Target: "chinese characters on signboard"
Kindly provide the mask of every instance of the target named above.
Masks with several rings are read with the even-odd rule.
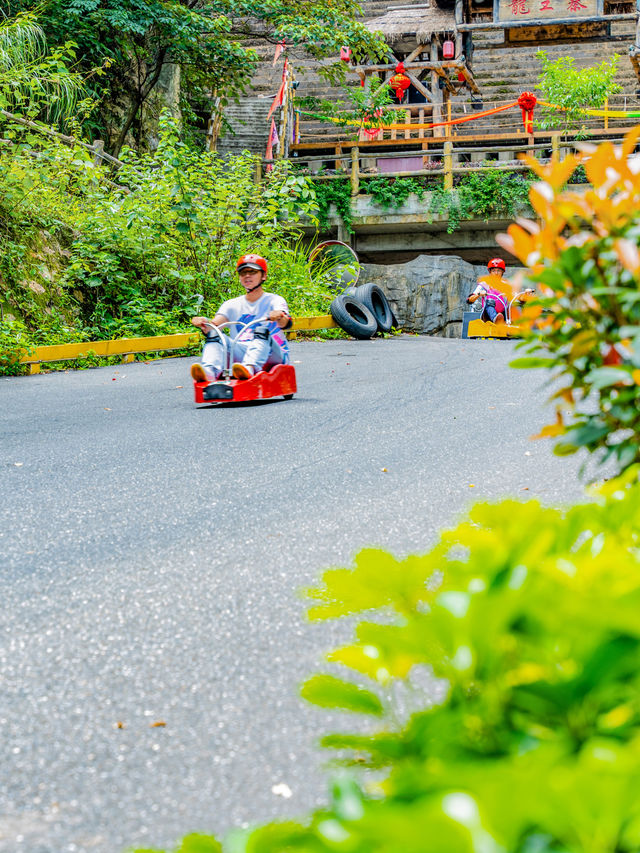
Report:
[[[560,19],[575,18],[578,22],[581,18],[595,16],[597,12],[597,0],[500,0],[499,9],[499,21],[518,21],[548,19]]]

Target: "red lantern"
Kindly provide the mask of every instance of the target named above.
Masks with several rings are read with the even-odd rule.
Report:
[[[396,73],[390,79],[388,84],[395,92],[397,98],[400,102],[403,100],[405,92],[411,84],[409,77],[405,73],[405,65],[400,61],[396,66],[395,71]]]
[[[533,134],[533,122],[534,108],[537,102],[536,96],[530,92],[522,92],[519,97],[517,103],[521,108],[524,127],[527,134]]]
[[[352,52],[350,46],[342,46],[340,50],[340,59],[346,63],[350,62]]]
[[[455,46],[454,42],[450,40],[446,40],[443,44],[443,59],[453,59],[455,55]]]

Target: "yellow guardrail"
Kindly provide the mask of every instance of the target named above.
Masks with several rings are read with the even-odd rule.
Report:
[[[29,364],[31,374],[38,374],[42,363],[77,359],[90,356],[109,357],[123,355],[123,362],[132,362],[136,353],[164,351],[199,345],[203,339],[198,332],[136,338],[127,338],[103,341],[94,341],[33,347],[21,360],[21,364]],[[295,338],[298,331],[310,331],[338,327],[331,315],[319,315],[321,316],[293,318],[293,324],[288,334],[288,338]]]

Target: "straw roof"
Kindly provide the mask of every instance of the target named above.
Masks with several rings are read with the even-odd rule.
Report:
[[[383,15],[365,22],[368,29],[381,31],[389,44],[409,40],[417,43],[428,43],[433,33],[451,32],[455,31],[455,15],[453,10],[445,10],[438,7],[433,3],[421,3],[416,7],[391,8]]]

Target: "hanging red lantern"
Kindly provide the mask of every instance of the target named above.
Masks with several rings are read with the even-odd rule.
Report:
[[[455,43],[451,40],[445,40],[442,47],[443,51],[443,59],[453,59],[455,55]]]
[[[533,134],[533,122],[534,108],[537,102],[536,96],[530,92],[522,92],[519,97],[517,103],[521,108],[524,127],[527,134]]]
[[[340,59],[346,63],[350,62],[351,57],[352,53],[350,46],[342,46],[340,50]]]
[[[397,98],[400,102],[403,100],[405,92],[411,84],[410,78],[405,73],[405,65],[400,61],[395,68],[395,73],[390,79],[388,84],[395,92]]]

